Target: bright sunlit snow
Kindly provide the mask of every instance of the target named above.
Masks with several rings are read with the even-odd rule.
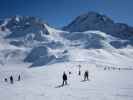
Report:
[[[9,26],[12,30],[8,33],[7,31],[0,31],[0,100],[133,100],[133,78],[132,80],[133,72],[133,48],[129,40],[125,40],[106,33],[105,32],[97,31],[74,32],[70,32],[59,30],[52,28],[46,24],[39,22],[35,18],[25,17],[16,17],[15,22],[17,26],[12,26],[13,21],[12,19]],[[68,77],[68,85],[62,87],[62,77],[64,70]],[[89,80],[84,82],[84,73],[87,69],[89,72]],[[12,74],[14,81],[11,85],[9,78]],[[81,76],[78,75],[79,67],[81,64]],[[21,77],[20,81],[18,81],[19,74]],[[27,22],[30,26],[27,30]],[[7,78],[7,82],[5,82],[5,78]],[[22,24],[21,21],[25,21]],[[5,23],[8,24],[8,22]]]

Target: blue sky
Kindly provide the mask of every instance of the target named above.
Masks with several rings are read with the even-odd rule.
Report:
[[[47,21],[51,26],[60,27],[66,25],[70,22],[77,16],[83,13],[90,11],[95,11],[106,15],[110,17],[114,20],[118,22],[123,22],[133,26],[133,0],[0,0],[0,17],[2,18],[10,16],[19,15],[34,16],[39,17]]]

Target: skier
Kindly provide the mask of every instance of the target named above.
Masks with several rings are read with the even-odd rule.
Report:
[[[10,82],[12,85],[14,81],[13,80],[13,76],[10,76]]]
[[[84,74],[84,81],[87,80],[89,80],[89,74],[87,70],[86,70]]]
[[[105,70],[108,68],[104,67],[104,71]]]
[[[78,75],[80,76],[81,75],[81,71],[79,69]]]
[[[118,70],[121,70],[119,67]]]
[[[19,74],[18,79],[19,82],[21,78]]]
[[[62,86],[67,85],[67,76],[65,72],[64,71],[63,75],[62,79],[63,77],[63,81]]]
[[[69,75],[73,74],[71,73],[73,72],[69,71]]]
[[[79,77],[81,75],[81,71],[80,68],[81,70],[81,65],[78,65],[79,69],[78,73]]]
[[[8,81],[6,77],[4,80],[6,83]]]

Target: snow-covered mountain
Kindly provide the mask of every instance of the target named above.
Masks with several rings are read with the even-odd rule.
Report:
[[[34,66],[46,64],[50,63],[52,60],[56,60],[60,59],[59,55],[57,58],[56,53],[52,53],[54,49],[62,48],[64,43],[60,42],[61,37],[58,36],[61,31],[59,33],[58,29],[57,32],[53,30],[48,26],[46,22],[42,21],[39,19],[34,17],[22,16],[16,16],[4,20],[1,22],[0,29],[0,36],[3,41],[1,43],[5,42],[9,45],[16,47],[17,48],[12,51],[17,52],[18,52],[18,49],[23,48],[19,51],[22,53],[22,51],[25,55],[23,59],[22,59],[23,61],[33,63]],[[12,54],[10,46],[6,48],[5,47],[4,51],[8,50],[8,52]],[[6,60],[7,58],[8,57],[4,55],[7,55],[2,53],[2,54]],[[46,49],[47,52],[43,51]],[[23,55],[19,55],[16,57],[21,56]],[[39,52],[40,54],[40,55],[38,54]],[[61,51],[56,51],[59,52]],[[3,52],[2,50],[1,52]],[[62,50],[61,52],[63,52]],[[57,33],[54,33],[55,32]]]
[[[83,14],[74,19],[71,23],[63,28],[63,30],[74,32],[82,32],[90,30],[98,30],[112,35],[120,38],[125,39],[133,37],[133,27],[126,25],[128,24],[118,23],[114,22],[112,19],[105,15],[100,14],[95,12],[89,12],[84,14]]]
[[[90,12],[89,13],[79,16],[76,20],[66,27],[64,28],[65,30],[74,31],[80,31],[78,32],[71,32],[55,29],[51,27],[45,22],[39,19],[34,17],[24,16],[16,16],[9,18],[6,19],[0,22],[0,30],[1,46],[6,46],[6,48],[2,49],[1,52],[1,62],[4,63],[10,62],[10,60],[13,61],[19,60],[19,61],[31,63],[31,66],[40,66],[54,63],[67,61],[72,60],[73,56],[72,52],[78,50],[82,52],[84,52],[84,50],[88,50],[93,49],[94,53],[95,52],[99,49],[105,50],[105,52],[109,53],[113,51],[118,53],[116,49],[121,49],[132,48],[132,44],[133,42],[131,38],[132,37],[124,37],[124,39],[120,36],[116,36],[112,35],[113,30],[115,30],[114,24],[115,25],[116,25],[111,19],[103,15],[99,15],[98,13]],[[109,31],[109,29],[111,33],[107,33],[103,32],[106,30]],[[104,25],[106,27],[102,27],[103,31],[100,27]],[[103,55],[107,59],[106,55],[100,54]],[[81,56],[85,59],[86,57]],[[121,28],[125,29],[122,26]],[[86,56],[87,52],[85,51]],[[83,27],[86,26],[88,27]],[[19,58],[21,59],[16,59]]]
[[[42,21],[39,19],[34,17],[24,16],[13,16],[13,17],[5,19],[4,21],[3,19],[3,23],[1,23],[2,28],[0,29],[6,30],[4,29],[8,29],[12,32],[10,34],[5,37],[8,38],[17,38],[28,35],[29,34],[34,34],[34,35],[42,33],[43,34],[49,34],[46,28],[45,27],[44,22],[45,24],[47,23]]]

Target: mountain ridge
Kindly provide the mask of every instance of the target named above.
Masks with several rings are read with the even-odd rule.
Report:
[[[117,23],[112,20],[112,19],[105,15],[100,14],[96,12],[90,12],[82,14],[81,15],[77,17],[71,22],[69,22],[71,23],[67,25],[62,28],[63,30],[73,32],[83,32],[89,30],[97,30],[110,34],[114,36],[119,37],[123,39],[126,39],[131,37],[129,36],[133,36],[133,27],[123,23]]]
[[[111,34],[104,32],[100,30],[89,30],[91,29],[81,32],[72,32],[61,30],[60,30],[53,28],[43,21],[38,18],[25,16],[16,16],[5,20],[6,21],[0,24],[0,38],[2,39],[0,47],[7,47],[5,48],[0,50],[0,53],[3,58],[3,62],[9,62],[9,60],[13,60],[12,56],[16,58],[15,61],[20,59],[22,62],[31,63],[31,67],[36,66],[40,66],[54,63],[67,61],[72,60],[74,60],[70,58],[74,58],[72,56],[76,57],[76,55],[70,53],[75,50],[83,52],[85,51],[86,56],[87,54],[86,50],[90,51],[91,50],[93,49],[92,53],[95,52],[94,54],[98,57],[97,50],[101,49],[105,51],[102,52],[108,51],[107,53],[121,49],[125,49],[133,46],[133,40],[132,42],[133,37],[129,37],[121,38],[120,36],[116,36],[111,33]],[[102,24],[105,23],[110,26],[110,25],[114,25],[114,21],[109,18],[105,16],[101,16],[100,14],[93,13],[91,12],[88,16],[88,14],[77,18],[76,23],[88,22],[88,20],[96,23],[99,22]],[[5,40],[6,44],[2,42]],[[1,46],[3,45],[8,45],[6,46]],[[100,54],[104,57],[102,53]],[[91,15],[91,17],[87,18]],[[124,53],[126,55],[125,50]],[[119,53],[118,51],[118,55],[120,55]],[[123,57],[127,59],[125,56]],[[81,54],[79,57],[82,56]],[[73,22],[72,25],[73,27]],[[124,35],[126,34],[125,32]],[[7,61],[5,60],[8,59]]]

